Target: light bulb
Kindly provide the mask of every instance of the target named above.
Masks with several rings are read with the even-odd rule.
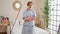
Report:
[[[16,8],[20,8],[20,4],[18,3],[16,3],[15,6]]]

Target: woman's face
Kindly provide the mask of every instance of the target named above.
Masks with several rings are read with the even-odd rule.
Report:
[[[28,8],[32,8],[32,5],[34,4],[30,3],[29,2]]]

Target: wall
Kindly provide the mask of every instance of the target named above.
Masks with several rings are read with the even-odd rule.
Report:
[[[45,0],[33,0],[34,6],[33,8],[35,9],[37,14],[37,18],[35,22],[38,27],[45,28],[45,24],[43,18],[43,13],[44,15],[43,11],[44,11]]]
[[[38,23],[41,21],[43,23],[44,23],[43,20],[42,16],[43,14],[44,2],[44,0],[18,0],[21,1],[22,5],[22,7],[21,11],[19,15],[19,19],[21,22],[22,24],[22,12],[25,11],[23,10],[27,8],[26,4],[28,1],[32,1],[34,5],[33,6],[35,7],[33,7],[36,11],[37,13],[37,17],[39,18],[36,18],[40,20],[35,22]],[[0,0],[0,16],[5,16],[10,18],[10,22],[11,21],[16,18],[17,12],[19,11],[15,11],[12,7],[12,5],[15,0]]]
[[[16,17],[18,11],[15,11],[12,7],[12,5],[15,0],[0,0],[0,16],[4,16],[9,17],[10,21],[14,20]],[[22,23],[21,19],[22,21],[22,11],[23,13],[24,9],[28,8],[26,6],[26,3],[30,0],[18,0],[21,1],[22,5],[22,8],[18,18],[19,18],[19,19]]]

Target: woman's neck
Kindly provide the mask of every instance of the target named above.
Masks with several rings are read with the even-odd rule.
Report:
[[[29,8],[27,9],[31,11],[31,8]]]

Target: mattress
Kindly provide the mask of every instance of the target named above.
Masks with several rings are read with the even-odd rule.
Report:
[[[14,26],[13,30],[12,30],[11,34],[22,34],[22,30],[23,26],[21,25],[19,25],[18,21],[17,21]],[[34,26],[33,30],[33,34],[49,34],[46,30],[39,28],[35,26]],[[10,29],[8,28],[7,34],[8,33],[9,34]],[[11,28],[13,27],[11,26],[10,26]]]
[[[35,26],[34,25],[33,34],[50,34],[48,32],[43,29],[39,28]],[[12,31],[11,34],[22,34],[22,26],[16,26],[18,27],[15,26]]]

